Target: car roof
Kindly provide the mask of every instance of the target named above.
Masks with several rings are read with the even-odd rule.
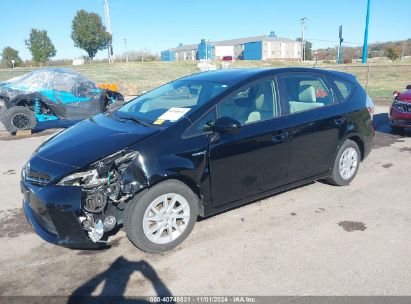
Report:
[[[289,67],[285,68],[241,68],[225,69],[198,73],[187,76],[181,79],[183,80],[198,81],[210,81],[224,83],[237,83],[249,80],[249,81],[263,77],[273,75],[278,73],[297,72],[311,72],[320,73],[341,78],[352,81],[355,81],[355,76],[351,74],[337,71],[320,69],[313,68],[295,67]]]

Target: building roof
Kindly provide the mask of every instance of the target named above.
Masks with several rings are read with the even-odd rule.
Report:
[[[212,45],[221,46],[240,45],[251,42],[263,41],[266,42],[273,42],[294,43],[298,41],[286,38],[282,38],[266,36],[253,36],[255,37],[250,37],[218,41],[210,41],[209,44]],[[175,48],[171,48],[167,50],[171,51],[186,51],[197,50],[198,48],[198,44],[192,44],[188,45],[181,45]]]

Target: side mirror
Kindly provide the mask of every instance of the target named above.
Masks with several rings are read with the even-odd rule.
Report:
[[[222,117],[218,119],[217,120],[214,125],[214,130],[219,133],[224,134],[231,134],[236,133],[240,130],[241,126],[240,122],[232,118],[228,117]]]
[[[406,88],[406,90],[410,90],[411,89],[411,85],[407,85]]]

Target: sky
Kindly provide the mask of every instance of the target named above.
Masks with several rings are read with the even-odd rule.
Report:
[[[127,50],[145,49],[158,53],[162,50],[174,47],[179,43],[188,44],[199,43],[202,38],[213,40],[221,40],[263,35],[267,35],[272,29],[280,37],[295,39],[301,36],[300,18],[304,17],[308,18],[305,31],[306,38],[312,42],[314,49],[338,45],[338,27],[343,24],[343,36],[347,46],[359,46],[363,43],[367,0],[247,0],[193,0],[189,1],[185,0],[109,0],[114,53],[121,54],[125,51],[124,38],[127,38]],[[82,9],[98,13],[104,21],[103,0],[0,0],[2,11],[0,22],[0,50],[9,45],[18,50],[21,58],[30,60],[31,56],[23,41],[28,38],[31,28],[46,29],[57,50],[57,55],[53,59],[75,58],[86,54],[83,50],[76,48],[70,36],[72,20],[78,10]],[[371,0],[369,35],[369,42],[392,41],[411,38],[410,0]],[[105,58],[108,52],[100,51],[96,58]]]

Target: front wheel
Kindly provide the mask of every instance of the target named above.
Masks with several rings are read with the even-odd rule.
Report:
[[[29,108],[21,106],[14,106],[4,111],[1,116],[1,119],[6,129],[11,133],[13,133],[19,130],[30,130],[34,129],[37,123],[34,112],[29,109]]]
[[[326,180],[330,183],[339,186],[344,186],[349,184],[355,177],[358,171],[360,163],[361,154],[358,146],[355,142],[351,140],[347,140],[340,148],[338,152],[335,160],[333,169],[331,177]]]
[[[170,180],[158,184],[138,195],[128,203],[125,210],[124,227],[128,237],[133,244],[140,249],[147,252],[157,253],[169,250],[180,244],[189,234],[192,230],[197,219],[198,211],[198,198],[187,185],[175,180]]]

